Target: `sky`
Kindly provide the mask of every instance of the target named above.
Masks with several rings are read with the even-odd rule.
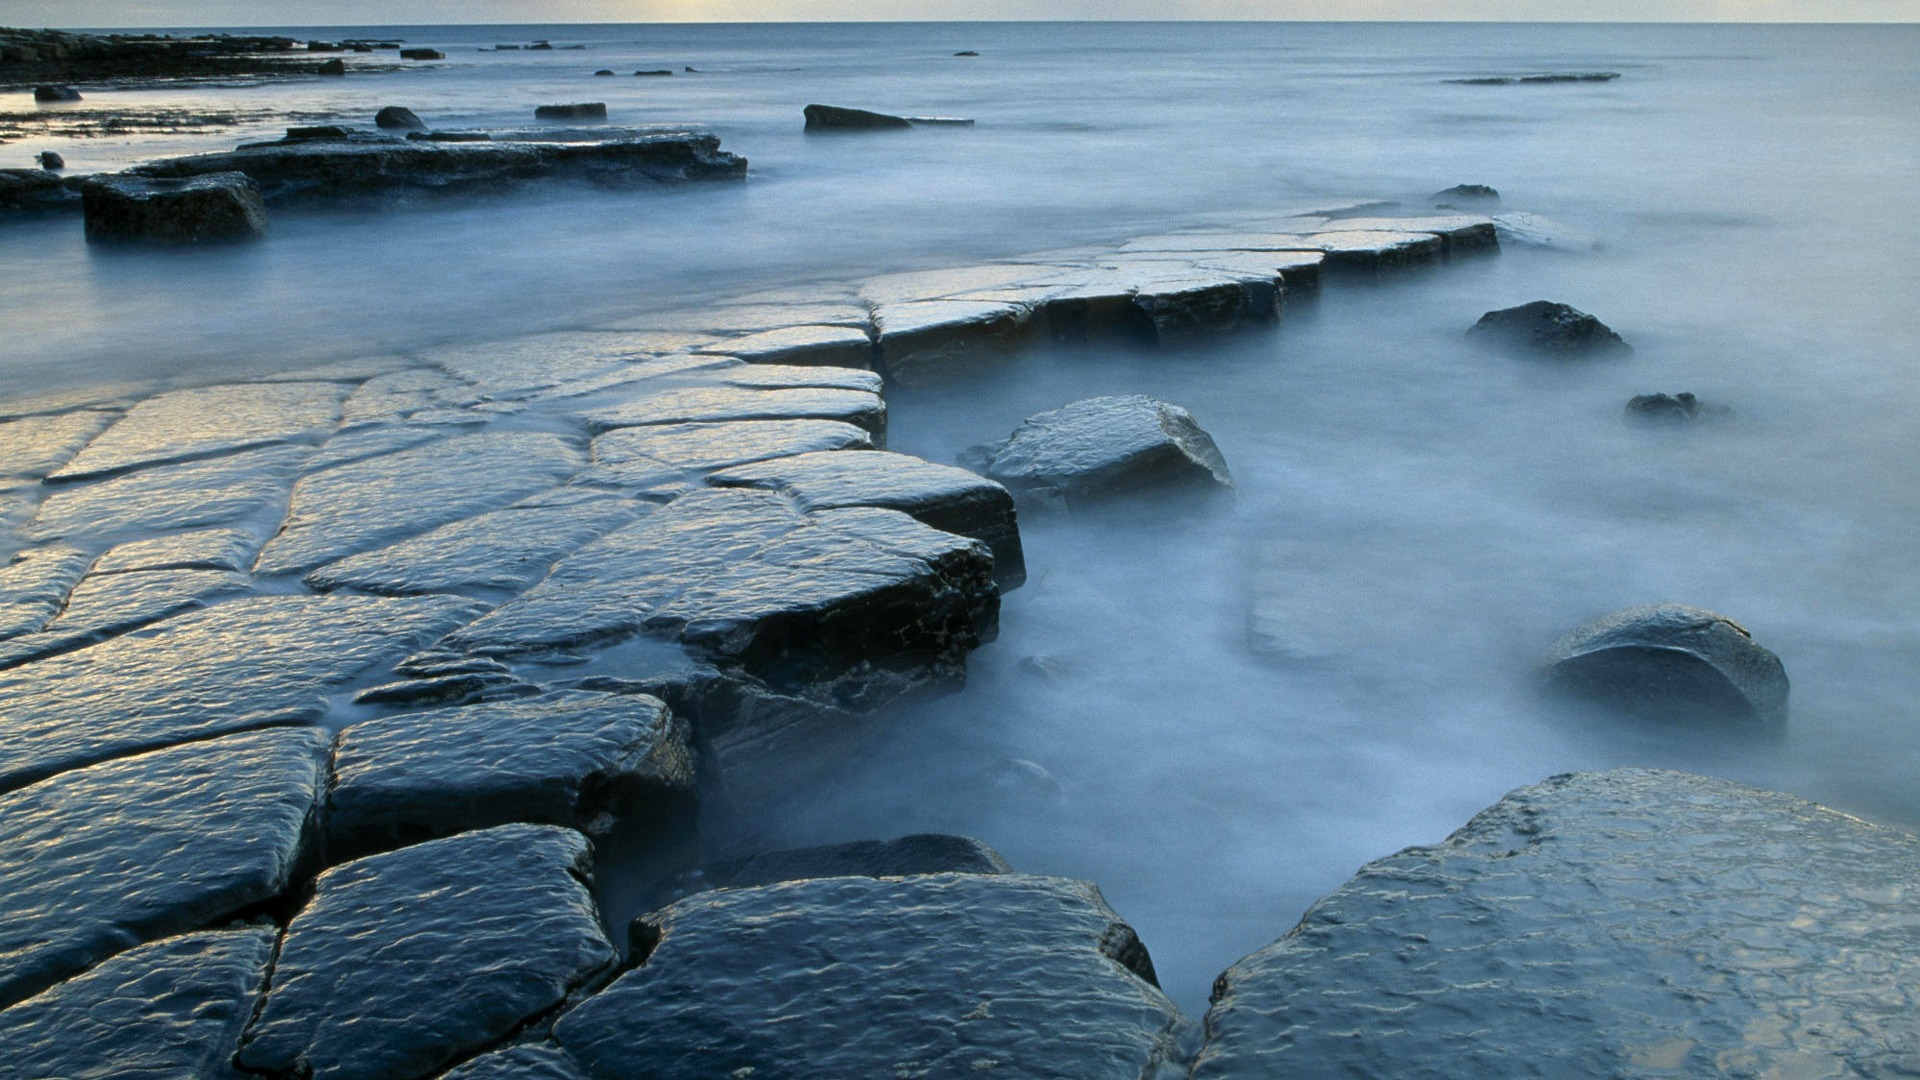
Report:
[[[1920,22],[1920,0],[1053,0],[1042,4],[1033,0],[330,0],[321,4],[306,0],[0,0],[0,26],[293,26],[458,23],[847,21],[877,20],[1212,19],[1578,21],[1897,22]]]

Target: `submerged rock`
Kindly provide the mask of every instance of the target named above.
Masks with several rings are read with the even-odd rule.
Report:
[[[1371,864],[1311,910],[1287,936],[1233,966],[1217,980],[1193,1080],[1233,1080],[1295,1075],[1406,1078],[1545,1076],[1570,1078],[1772,1076],[1899,1077],[1916,1063],[1910,988],[1920,982],[1920,946],[1912,932],[1911,883],[1920,877],[1920,837],[1868,824],[1789,796],[1710,778],[1651,769],[1563,775],[1510,794],[1440,845],[1413,848]]]
[[[1675,394],[1660,393],[1635,396],[1628,401],[1624,411],[1628,419],[1655,422],[1685,422],[1723,418],[1732,414],[1727,406],[1700,402],[1690,391]]]
[[[349,726],[339,736],[328,797],[327,830],[330,859],[387,848],[466,830],[516,822],[565,825],[600,835],[631,819],[652,815],[649,832],[665,832],[693,798],[694,764],[686,730],[657,699],[648,696],[566,691],[536,697],[396,715]]]
[[[602,102],[555,104],[538,106],[535,110],[535,118],[545,120],[572,120],[591,119],[604,120],[607,116],[607,105]]]
[[[1479,184],[1460,184],[1435,193],[1429,197],[1429,202],[1436,207],[1445,208],[1461,205],[1497,205],[1501,200],[1499,192],[1490,186]]]
[[[1631,353],[1631,347],[1616,333],[1593,316],[1562,303],[1540,300],[1511,308],[1487,312],[1467,333],[1468,340],[1489,347],[1557,356],[1581,356]]]
[[[300,867],[310,818],[323,784],[328,738],[320,732],[282,728],[205,741],[74,770],[0,797],[0,894],[8,899],[0,918],[0,1006],[19,1001],[141,941],[212,925],[282,894]]]
[[[568,993],[616,959],[586,885],[591,860],[586,838],[571,830],[535,825],[508,825],[449,837],[334,867],[316,878],[312,900],[290,921],[265,1003],[247,1034],[237,1062],[249,1071],[327,1079],[352,1077],[420,1077],[501,1039],[524,1021],[561,1003]]]
[[[373,120],[378,128],[392,130],[425,131],[429,127],[418,115],[408,108],[399,106],[386,106],[377,111]]]
[[[1182,1017],[1153,984],[1144,948],[1090,885],[1061,879],[1018,875],[947,874],[884,880],[843,877],[697,894],[644,919],[636,938],[652,947],[645,963],[561,1017],[554,1030],[556,1043],[595,1077],[673,1080],[749,1075],[847,1077],[993,1075],[1137,1080],[1173,1060]]]
[[[90,243],[144,243],[181,244],[227,242],[260,238],[268,232],[266,210],[259,187],[244,172],[212,172],[187,178],[156,178],[127,174],[92,177],[82,187],[86,237]]]
[[[401,58],[407,60],[441,60],[446,58],[443,52],[429,48],[403,48],[398,51]]]
[[[1126,493],[1178,490],[1212,492],[1232,487],[1226,463],[1213,441],[1185,409],[1140,395],[1091,398],[1031,416],[1004,442],[971,449],[965,462],[1020,495],[1047,506],[1083,506]]]
[[[857,109],[818,104],[809,104],[804,107],[805,131],[831,131],[905,129],[912,126],[911,122],[903,117]]]
[[[83,95],[76,89],[70,86],[52,85],[40,85],[34,87],[33,94],[35,102],[77,102],[83,100]]]
[[[1657,718],[1701,717],[1756,722],[1769,728],[1786,723],[1789,683],[1779,658],[1756,643],[1744,628],[1713,611],[1676,604],[1656,604],[1623,609],[1582,625],[1556,644],[1548,678],[1556,688]]]
[[[1621,77],[1619,72],[1567,72],[1488,76],[1451,79],[1445,81],[1455,84],[1474,85],[1554,84],[1560,83],[1608,82]]]
[[[316,70],[317,75],[336,77],[345,75],[347,70],[344,61],[338,57],[322,62]]]
[[[188,934],[136,947],[0,1013],[0,1078],[23,1080],[39,1077],[189,1077],[195,1080],[241,1080],[232,1062],[242,1030],[262,989],[277,933],[270,925]]]

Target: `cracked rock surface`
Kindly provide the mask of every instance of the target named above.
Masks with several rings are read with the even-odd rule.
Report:
[[[1086,505],[1129,492],[1160,490],[1215,490],[1232,487],[1226,463],[1214,442],[1185,409],[1140,395],[1091,398],[1028,417],[1005,441],[969,450],[966,461],[989,477],[1044,506]]]

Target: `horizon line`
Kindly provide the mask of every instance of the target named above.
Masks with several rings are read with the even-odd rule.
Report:
[[[1012,17],[985,19],[817,19],[801,18],[782,20],[582,20],[564,19],[522,22],[463,22],[444,20],[375,23],[367,22],[309,23],[279,22],[239,22],[212,24],[135,24],[74,26],[11,27],[66,32],[256,29],[295,29],[417,27],[622,26],[751,26],[832,25],[1158,24],[1169,25],[1192,24],[1445,25],[1532,26],[1574,25],[1593,26],[1906,26],[1920,24],[1920,12],[1910,19],[1898,20],[1875,19],[1783,20],[1725,19],[1639,19],[1627,20],[1581,18],[1541,19],[1428,18],[1420,19],[1362,18],[1332,19],[1306,18],[1208,18],[1163,19],[1120,17],[1085,19],[1059,19]]]

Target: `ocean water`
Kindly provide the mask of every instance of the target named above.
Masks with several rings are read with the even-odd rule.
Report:
[[[381,213],[278,212],[270,241],[242,250],[164,254],[88,251],[73,220],[7,224],[0,247],[0,396],[94,381],[212,382],[309,362],[618,321],[732,292],[854,281],[1365,197],[1420,202],[1456,182],[1494,185],[1509,208],[1545,214],[1596,239],[1591,251],[1524,248],[1376,282],[1337,282],[1275,329],[1165,350],[1049,350],[931,389],[890,391],[893,447],[945,462],[1040,410],[1093,394],[1147,392],[1191,409],[1233,468],[1237,499],[1211,511],[1137,503],[1101,515],[1026,518],[1030,582],[1007,597],[1000,640],[976,653],[966,690],[901,710],[867,760],[752,830],[758,841],[808,843],[931,829],[980,835],[1025,870],[1091,878],[1138,928],[1175,1000],[1196,1013],[1221,968],[1272,939],[1368,859],[1441,837],[1510,788],[1559,772],[1632,763],[1707,772],[1802,794],[1875,821],[1920,828],[1920,544],[1920,216],[1920,27],[1320,24],[915,24],[905,25],[324,28],[301,36],[398,36],[447,51],[448,61],[326,80],[90,92],[84,107],[222,109],[252,116],[223,131],[97,138],[27,137],[0,147],[7,165],[53,147],[81,172],[273,135],[293,118],[368,121],[380,105],[406,104],[438,127],[517,126],[545,101],[606,100],[614,124],[699,125],[753,162],[747,183],[661,191],[566,190],[412,205]],[[1652,600],[1697,604],[1733,616],[1782,657],[1793,684],[1792,721],[1781,739],[1647,726],[1541,699],[1532,690],[1537,660],[1560,634],[1595,614]],[[1483,311],[1544,297],[1595,312],[1636,346],[1628,360],[1553,366],[1470,352],[1460,335]],[[828,140],[802,136],[800,107],[809,101],[978,119],[977,127]],[[1726,422],[1674,430],[1626,425],[1620,408],[1632,394],[1686,390],[1734,410]],[[1465,86],[1452,78],[1592,69],[1622,73],[1607,84]],[[544,37],[585,51],[481,52]]]

